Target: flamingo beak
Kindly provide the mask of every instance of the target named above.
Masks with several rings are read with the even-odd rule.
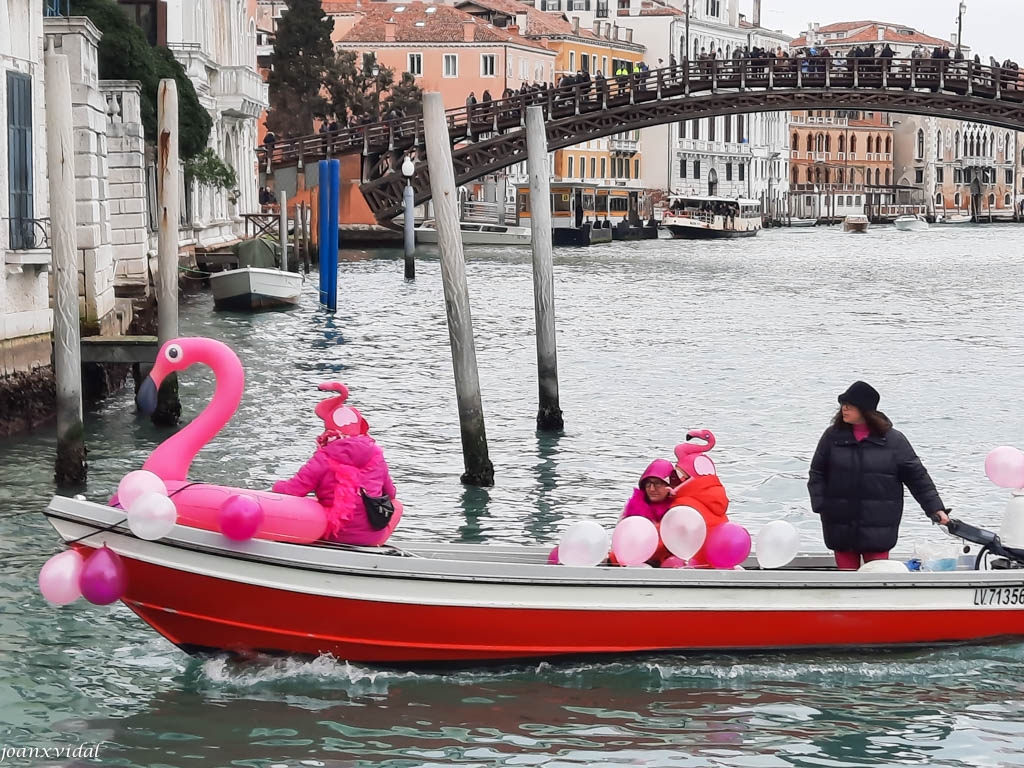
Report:
[[[145,414],[150,415],[155,412],[158,401],[158,386],[151,376],[147,376],[142,383],[136,396],[136,403],[139,410]]]

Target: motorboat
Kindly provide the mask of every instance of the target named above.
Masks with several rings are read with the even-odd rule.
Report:
[[[793,218],[789,220],[788,226],[795,228],[808,228],[817,226],[817,218]]]
[[[843,232],[866,233],[869,227],[869,221],[867,217],[862,215],[852,215],[844,218],[843,223]]]
[[[895,228],[899,231],[926,231],[930,228],[926,218],[920,214],[914,214],[912,215],[905,215],[897,217],[894,222]]]
[[[459,225],[464,245],[501,245],[530,246],[532,239],[532,232],[531,227],[505,224],[463,221]],[[416,240],[420,243],[436,244],[438,240],[435,219],[427,219],[415,229]]]
[[[299,273],[288,272],[274,268],[244,267],[213,273],[209,277],[214,300],[214,309],[249,311],[254,310],[291,307],[297,305],[301,295],[303,276]]]
[[[662,219],[662,227],[670,232],[675,239],[722,239],[754,236],[762,229],[763,223],[759,201],[708,196],[694,196],[672,196]]]
[[[955,225],[968,224],[972,223],[972,217],[970,214],[956,213],[950,214],[942,214],[937,218],[936,223],[944,225]]]
[[[299,273],[287,271],[287,263],[281,259],[278,245],[264,238],[257,238],[240,242],[234,247],[235,267],[224,271],[211,273],[209,278],[215,309],[247,311],[291,307],[297,305],[301,295],[303,276]]]
[[[406,666],[443,662],[461,664],[565,656],[669,652],[731,652],[740,650],[907,647],[1024,637],[1024,549],[990,561],[991,569],[920,572],[838,572],[830,555],[803,554],[783,569],[761,570],[753,556],[738,570],[571,567],[547,564],[549,547],[490,543],[391,542],[377,548],[255,539],[235,543],[218,532],[177,524],[169,535],[153,542],[135,537],[125,524],[123,510],[81,498],[54,496],[44,513],[62,539],[84,554],[104,544],[120,556],[128,579],[122,602],[169,641],[187,653],[224,652],[249,657],[257,654],[315,656],[326,654],[353,662]],[[988,552],[1005,555],[995,534],[965,526],[987,542]]]

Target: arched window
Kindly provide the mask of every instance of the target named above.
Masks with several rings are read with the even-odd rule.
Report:
[[[806,170],[806,179],[809,184],[813,183],[814,179],[813,174],[813,170],[809,165]]]
[[[967,153],[966,153],[968,157],[972,157],[976,156],[976,149],[975,138],[972,134],[966,143],[968,144]]]
[[[961,156],[961,135],[958,130],[955,135],[954,144],[955,155],[955,159],[959,159]]]
[[[885,183],[887,186],[891,185],[891,169],[887,168],[885,172]]]
[[[795,185],[799,183],[799,172],[797,168],[793,168],[791,175],[792,179],[792,183]]]
[[[850,153],[854,156],[856,156],[857,148],[857,139],[856,135],[852,135],[850,139]]]
[[[936,193],[935,198],[935,205],[938,206],[942,206],[943,204],[943,197],[941,193]]]
[[[844,184],[845,178],[844,169],[837,169],[837,184]]]
[[[813,152],[814,147],[813,146],[813,139],[812,135],[808,132],[806,140],[806,151],[809,153]]]
[[[826,133],[825,140],[825,152],[831,152],[831,136]]]
[[[892,137],[887,135],[885,145],[885,152],[890,155],[892,151]]]
[[[873,152],[874,140],[873,136],[869,135],[867,139],[867,147],[866,151],[869,155]]]
[[[874,177],[875,183],[876,186],[880,186],[880,169],[876,168]]]
[[[821,180],[821,168],[817,166],[814,170],[815,182],[820,184]]]
[[[917,133],[917,148],[916,159],[923,159],[925,152],[925,137],[923,129],[919,129]]]
[[[841,154],[845,153],[846,149],[845,148],[845,136],[841,134],[838,138],[838,152]]]
[[[824,139],[823,135],[819,133],[816,137],[816,151],[820,153],[824,151]]]
[[[792,149],[795,151],[799,151],[799,142],[798,144],[799,136],[795,131],[792,136]]]
[[[1011,196],[1008,192],[1004,198],[1004,205],[1008,208],[1010,208],[1012,203],[1011,202]]]
[[[570,155],[567,159],[567,178],[571,178],[574,174],[574,157]]]
[[[989,194],[989,204],[990,208],[995,206],[996,198],[994,193]]]
[[[936,135],[936,160],[942,160],[943,156],[943,145],[942,132],[938,131]]]
[[[956,192],[954,196],[954,205],[958,210],[961,206],[962,198],[960,192]]]
[[[830,168],[826,167],[825,170],[824,180],[826,184],[830,184],[831,182],[831,172]]]

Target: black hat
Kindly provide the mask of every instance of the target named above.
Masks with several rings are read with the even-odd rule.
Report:
[[[856,381],[847,388],[847,390],[838,396],[838,401],[841,405],[845,403],[854,406],[862,412],[869,412],[877,410],[880,398],[878,391],[864,381]]]

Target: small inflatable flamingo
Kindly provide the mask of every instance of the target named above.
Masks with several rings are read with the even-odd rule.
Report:
[[[675,453],[677,460],[677,466],[689,476],[693,477],[717,474],[714,462],[704,454],[711,450],[716,444],[715,436],[708,430],[692,430],[687,433],[687,440],[700,439],[705,441],[705,445],[696,445],[688,443],[684,443],[676,446]]]

